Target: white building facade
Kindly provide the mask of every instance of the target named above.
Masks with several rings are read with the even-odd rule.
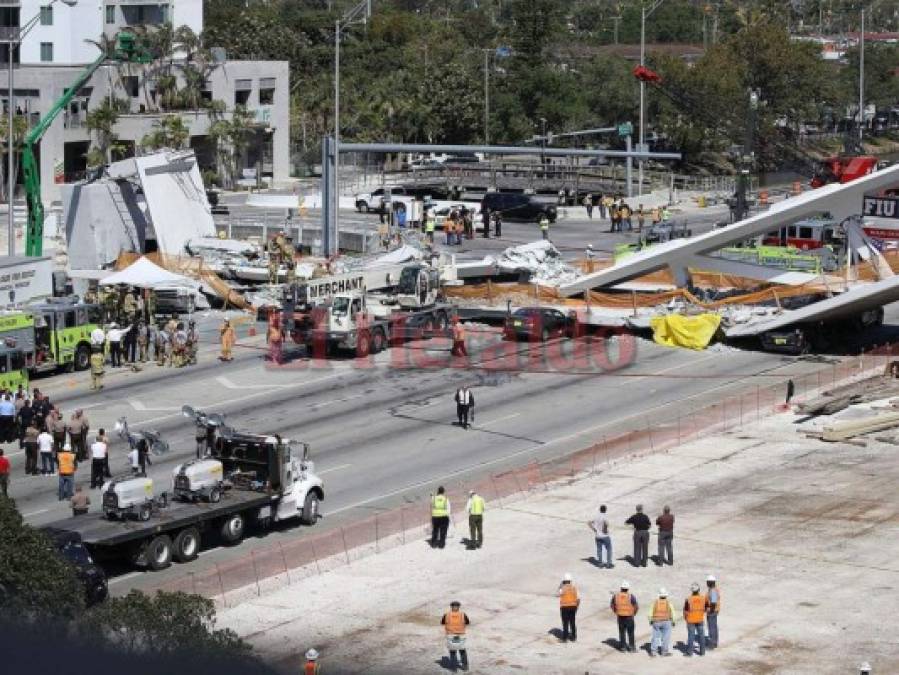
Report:
[[[22,38],[19,52],[14,54],[15,71],[13,103],[17,112],[26,116],[31,126],[45,115],[84,69],[100,55],[96,43],[104,34],[111,39],[121,30],[140,25],[151,26],[170,23],[175,27],[186,25],[199,35],[203,28],[203,0],[171,0],[167,2],[140,0],[80,0],[73,7],[56,0],[0,0],[0,28],[26,26],[34,16],[38,19]],[[156,112],[152,86],[138,86],[140,67],[130,66],[127,76],[113,64],[101,66],[64,112],[60,113],[41,141],[39,152],[42,198],[46,204],[59,199],[59,184],[84,178],[86,158],[92,140],[86,125],[87,113],[111,95],[130,102],[130,113],[121,114],[115,128],[119,143],[139,153],[141,140],[164,115],[179,115],[190,130],[190,142],[205,169],[216,169],[216,160],[207,137],[211,121],[207,110]],[[253,113],[257,124],[242,158],[242,167],[261,170],[262,176],[276,184],[289,180],[289,70],[287,62],[244,61],[224,61],[208,77],[203,97],[224,101],[226,118],[238,103]],[[5,113],[8,103],[8,47],[0,48],[0,95]]]

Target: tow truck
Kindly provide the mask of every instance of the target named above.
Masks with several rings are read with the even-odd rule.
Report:
[[[53,298],[46,302],[29,306],[23,310],[0,314],[0,341],[7,346],[17,348],[24,356],[25,368],[32,373],[54,371],[60,368],[72,370],[86,370],[90,364],[90,333],[102,323],[101,308],[97,305],[78,302],[76,298]]]
[[[339,350],[350,350],[360,357],[379,352],[391,345],[408,339],[425,338],[444,334],[456,312],[456,307],[446,302],[442,294],[440,270],[422,264],[403,267],[394,292],[373,293],[362,287],[336,293],[324,302],[316,303],[298,286],[288,289],[280,316],[274,317],[297,344],[304,344],[309,352],[329,354]]]
[[[305,525],[314,525],[320,516],[319,506],[325,495],[322,479],[314,473],[314,464],[309,458],[309,444],[291,441],[276,434],[260,434],[238,431],[225,425],[221,416],[211,415],[201,423],[212,426],[215,432],[207,460],[220,463],[223,477],[221,494],[217,501],[156,499],[156,508],[144,509],[139,517],[121,517],[133,504],[127,500],[136,500],[138,508],[147,502],[147,478],[134,478],[142,489],[133,490],[125,477],[114,478],[104,486],[102,510],[48,524],[54,531],[78,535],[95,561],[126,561],[138,567],[160,570],[169,566],[172,560],[182,563],[193,561],[201,551],[201,535],[207,532],[218,535],[218,542],[234,546],[243,539],[249,526],[265,527],[281,521],[297,521]],[[184,472],[177,469],[172,478],[171,490],[184,490]],[[192,408],[184,407],[184,416],[196,415]]]

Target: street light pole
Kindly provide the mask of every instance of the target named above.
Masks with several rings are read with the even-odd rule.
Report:
[[[334,132],[334,188],[332,212],[335,227],[331,228],[331,222],[326,225],[336,238],[336,226],[338,218],[340,182],[339,177],[339,168],[340,154],[339,150],[340,126],[340,22],[336,19],[335,24],[335,79]],[[338,241],[331,244],[335,252],[338,247]],[[321,232],[324,240],[325,233]]]

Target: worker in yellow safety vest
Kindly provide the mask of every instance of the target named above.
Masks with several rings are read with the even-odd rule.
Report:
[[[445,494],[445,490],[443,486],[439,486],[436,495],[431,495],[431,514],[432,530],[430,544],[432,548],[444,548],[449,525],[451,508],[449,499]]]
[[[469,549],[481,548],[483,541],[483,516],[485,508],[485,499],[471,489],[466,509],[469,515],[469,528],[470,530]]]
[[[572,575],[566,572],[557,592],[559,597],[561,618],[562,622],[562,641],[576,641],[577,634],[576,627],[576,615],[580,602],[577,589],[572,582]]]
[[[539,226],[541,231],[542,239],[547,241],[549,237],[549,220],[545,213],[541,215],[539,222]]]
[[[436,218],[432,210],[428,210],[425,219],[425,232],[429,243],[433,244],[434,240],[434,234],[436,226]]]
[[[705,624],[707,604],[708,600],[700,591],[699,583],[692,583],[691,588],[691,594],[684,603],[684,618],[687,625],[688,635],[686,650],[686,655],[691,657],[694,653],[694,643],[698,642],[700,656],[705,655]]]
[[[671,656],[670,647],[671,634],[674,623],[674,612],[666,588],[660,588],[657,599],[653,603],[650,613],[649,620],[652,630],[652,636],[650,646],[650,656],[655,658],[657,650],[660,656]]]
[[[457,667],[457,652],[461,660],[461,666],[463,670],[467,671],[469,667],[466,640],[466,628],[470,623],[469,617],[461,609],[460,601],[453,601],[450,606],[450,610],[444,614],[441,620],[441,624],[444,628],[448,650],[450,655],[450,666],[454,672]]]

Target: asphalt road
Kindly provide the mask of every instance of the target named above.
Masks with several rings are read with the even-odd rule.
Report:
[[[438,483],[482,476],[538,458],[547,459],[586,447],[602,437],[695,410],[743,388],[780,381],[816,366],[773,355],[749,352],[701,353],[665,349],[640,340],[630,364],[608,373],[581,368],[573,375],[559,362],[573,343],[516,344],[514,360],[496,360],[497,333],[488,330],[473,337],[470,362],[445,367],[449,343],[438,339],[383,353],[371,364],[359,364],[351,359],[311,362],[297,349],[296,358],[284,367],[271,367],[264,361],[258,338],[242,340],[235,362],[222,365],[214,359],[214,345],[201,353],[201,365],[180,371],[150,366],[141,373],[115,372],[102,393],[89,393],[84,373],[46,378],[37,383],[68,415],[76,407],[84,408],[93,425],[111,427],[120,416],[127,416],[131,425],[158,429],[173,446],[169,455],[156,458],[150,474],[161,489],[169,484],[172,468],[194,454],[193,425],[179,414],[183,404],[226,414],[231,425],[259,432],[276,432],[311,443],[316,464],[327,485],[320,528],[332,527],[372,513],[373,509],[424,501]],[[30,523],[42,524],[68,516],[68,508],[56,500],[56,477],[23,477],[24,456],[12,446],[11,494]],[[305,527],[278,531],[233,548],[212,550],[193,564],[195,569],[247,553],[255,546],[269,546],[280,537],[303,537]],[[454,426],[453,391],[462,382],[473,386],[477,404],[477,424],[469,432]],[[122,575],[112,582],[115,591],[152,586],[166,578],[185,573],[180,565],[153,576],[142,573]],[[110,451],[113,473],[127,471],[125,444],[117,440]],[[436,361],[433,369],[419,366],[427,355]],[[89,466],[79,468],[79,480],[88,480]],[[495,367],[520,366],[519,372],[495,371]]]
[[[322,361],[310,360],[298,346],[285,366],[276,367],[266,362],[263,338],[240,331],[235,361],[224,365],[215,359],[219,312],[198,315],[203,341],[199,366],[177,370],[149,365],[142,372],[112,371],[102,392],[90,392],[87,373],[44,377],[34,382],[69,416],[76,407],[84,409],[94,428],[111,428],[118,418],[126,415],[132,427],[156,428],[171,444],[171,453],[156,459],[150,473],[160,490],[170,484],[172,468],[194,455],[193,425],[180,414],[182,404],[226,414],[230,425],[256,432],[275,432],[310,443],[317,470],[325,480],[324,518],[315,528],[333,527],[402,503],[422,503],[437,484],[479,477],[537,459],[548,459],[586,447],[602,438],[693,411],[747,388],[779,382],[822,366],[776,355],[745,351],[700,352],[666,349],[643,340],[594,343],[595,363],[604,364],[604,354],[618,370],[569,365],[570,350],[582,344],[556,340],[547,344],[503,344],[495,328],[473,326],[470,332],[469,359],[450,360],[448,341],[439,339],[397,347],[361,363],[349,358]],[[56,477],[24,477],[24,454],[12,445],[6,447],[12,461],[11,495],[28,521],[40,525],[68,516],[67,505],[56,500]],[[303,537],[309,530],[298,526],[251,539],[236,547],[210,550],[191,566],[195,571],[285,538]],[[552,234],[581,252],[586,240],[611,243],[626,236],[600,233],[609,226],[584,220],[559,223]],[[477,424],[468,432],[454,425],[453,391],[462,383],[473,386],[477,405]],[[177,565],[161,573],[128,573],[112,579],[113,592],[151,587],[186,570]],[[478,252],[498,244],[532,240],[527,225],[513,224],[504,229],[504,242],[477,240],[464,245]],[[887,310],[887,326],[871,336],[876,343],[899,334],[899,306]],[[127,471],[126,445],[117,439],[110,450],[113,473]],[[78,481],[88,481],[89,466],[78,471]]]

